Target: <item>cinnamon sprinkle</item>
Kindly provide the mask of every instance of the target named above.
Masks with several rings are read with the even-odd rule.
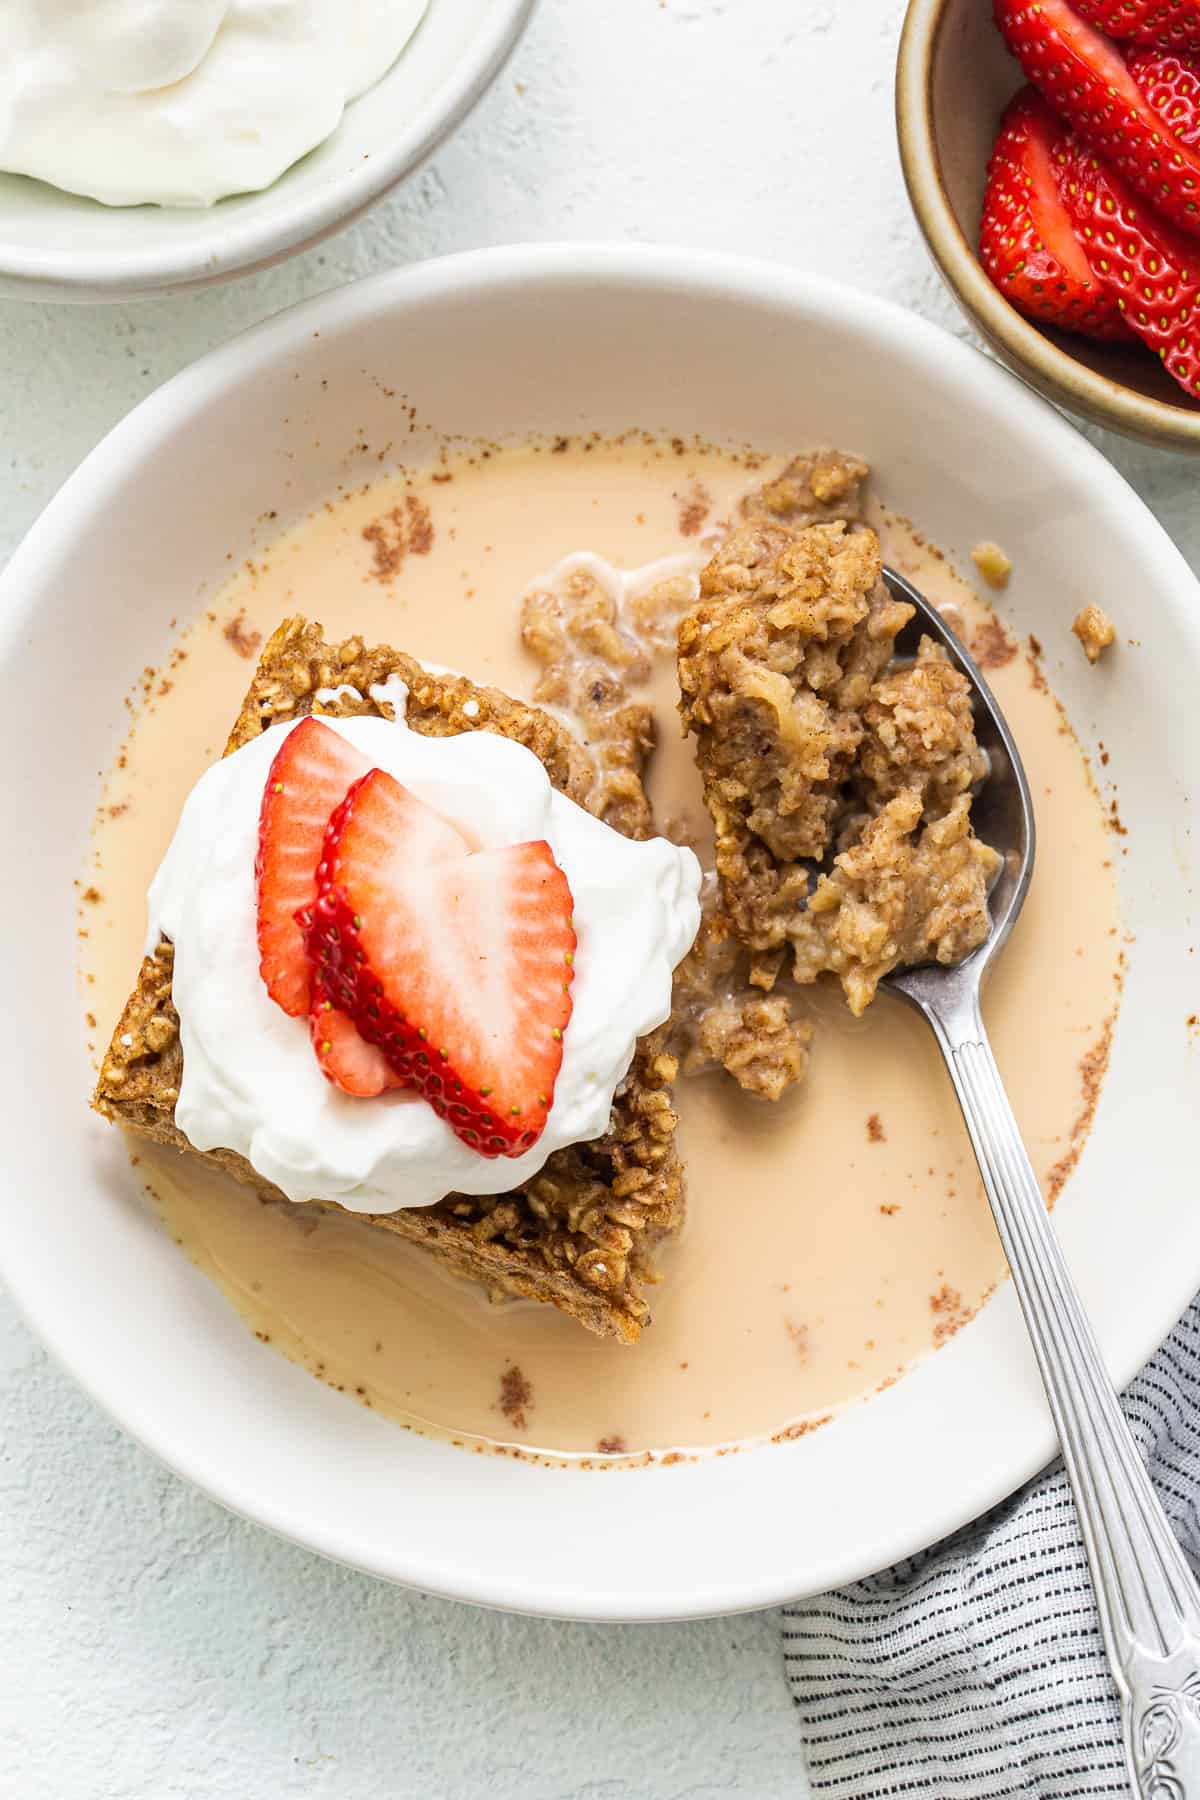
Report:
[[[974,1317],[974,1309],[964,1306],[960,1292],[944,1282],[939,1291],[930,1297],[930,1309],[934,1316],[933,1342],[938,1348]]]
[[[237,654],[245,660],[249,660],[255,656],[262,643],[262,632],[248,628],[244,607],[224,625],[223,636]]]
[[[684,494],[677,493],[673,496],[678,506],[678,529],[681,535],[687,537],[699,535],[710,513],[713,502],[707,490],[697,479],[693,479],[688,490]]]
[[[386,514],[363,527],[361,536],[372,546],[372,576],[383,583],[395,577],[403,563],[407,548],[404,515],[400,507],[394,507]]]
[[[412,555],[429,555],[434,543],[434,531],[431,514],[427,505],[415,495],[410,494],[405,498],[408,517],[408,548]]]
[[[827,1414],[815,1418],[798,1421],[773,1434],[770,1440],[773,1444],[797,1440],[831,1422],[833,1414]]]
[[[371,577],[382,582],[391,581],[398,575],[408,554],[427,556],[432,549],[435,538],[432,516],[426,503],[412,493],[405,496],[404,506],[397,505],[380,517],[363,527],[361,535],[372,547]]]
[[[1014,660],[1018,653],[1018,647],[998,618],[990,617],[973,632],[970,647],[975,660],[981,669],[988,671],[1006,666]]]
[[[527,1413],[533,1409],[533,1389],[517,1364],[511,1364],[501,1373],[498,1406],[504,1417],[514,1429],[523,1430],[527,1428]]]
[[[1069,1148],[1048,1173],[1046,1183],[1048,1206],[1053,1207],[1067,1180],[1077,1165],[1093,1121],[1111,1052],[1115,1016],[1115,1010],[1105,1021],[1095,1042],[1079,1061],[1082,1094],[1080,1110],[1071,1128]]]

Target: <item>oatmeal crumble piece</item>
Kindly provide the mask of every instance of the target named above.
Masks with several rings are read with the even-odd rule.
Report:
[[[1099,606],[1093,603],[1085,606],[1077,614],[1072,622],[1071,630],[1079,640],[1090,664],[1096,664],[1105,650],[1115,642],[1115,628],[1111,620]]]
[[[986,583],[994,589],[1002,589],[1007,586],[1012,570],[1011,560],[999,545],[991,541],[981,541],[971,552],[973,562]]]
[[[652,711],[647,705],[629,700],[628,686],[649,678],[647,651],[623,626],[614,596],[593,569],[583,565],[569,570],[554,588],[538,589],[526,596],[522,610],[522,640],[544,668],[532,696],[537,702],[570,712],[582,724],[597,773],[584,804],[599,817],[628,836],[642,838],[652,835],[652,823],[641,774],[656,739]]]
[[[774,1101],[807,1073],[812,1026],[795,1017],[789,996],[764,990],[774,988],[776,968],[756,965],[722,921],[706,913],[694,947],[676,972],[672,1026],[673,1039],[679,1046],[683,1072],[689,1075],[722,1066],[744,1090]]]
[[[837,521],[795,529],[772,519],[757,519],[732,535],[701,574],[701,599],[679,624],[679,668],[683,725],[698,739],[696,753],[715,830],[722,913],[737,940],[751,953],[789,951],[795,981],[808,984],[827,972],[839,976],[853,1011],[862,1013],[883,976],[898,966],[925,961],[956,962],[982,941],[990,928],[986,892],[998,858],[971,832],[970,793],[987,768],[975,739],[968,682],[932,640],[923,639],[913,663],[889,670],[897,635],[913,613],[882,584],[880,548],[874,532]]]
[[[814,526],[799,533],[772,523],[753,523],[733,533],[701,574],[701,599],[679,624],[680,709],[685,729],[695,734],[706,803],[713,819],[724,906],[739,938],[753,951],[776,949],[785,943],[789,924],[808,891],[807,859],[820,859],[829,848],[863,731],[862,709],[889,659],[894,638],[911,609],[891,600],[879,582],[879,544],[871,532],[847,533],[844,523]]]
[[[987,773],[987,760],[975,742],[970,687],[965,677],[951,665],[942,645],[923,635],[915,662],[884,675],[874,686],[863,712],[865,730],[855,776],[870,812],[876,812],[904,789],[917,789],[927,816],[942,817],[960,795],[967,794]]]
[[[695,574],[679,573],[663,577],[641,592],[631,595],[626,603],[630,623],[640,640],[653,652],[668,652],[674,654],[679,619],[695,601],[698,591],[698,578]]]
[[[976,838],[969,823],[970,796],[963,793],[944,816],[924,822],[920,792],[911,788],[904,790],[868,822],[857,842],[836,857],[831,873],[822,874],[791,931],[796,980],[809,983],[826,971],[838,974],[852,1012],[859,1017],[874,997],[879,981],[894,968],[932,962],[955,964],[985,939],[990,929],[987,889],[1000,860],[996,852]]]
[[[836,450],[822,450],[795,457],[777,478],[747,496],[740,505],[743,519],[773,519],[796,529],[812,524],[839,520],[857,521],[861,511],[861,489],[870,472],[867,463]]]

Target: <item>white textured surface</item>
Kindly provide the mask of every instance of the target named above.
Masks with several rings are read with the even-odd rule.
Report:
[[[804,1794],[800,1746],[783,1687],[773,1615],[684,1627],[596,1628],[504,1619],[389,1589],[328,1565],[224,1514],[122,1439],[42,1354],[0,1294],[0,1792],[25,1800],[275,1800],[295,1794],[353,1800],[711,1800],[728,1793],[763,1800]],[[206,349],[295,299],[381,267],[482,244],[563,236],[664,240],[757,252],[840,276],[963,330],[924,256],[902,192],[892,130],[891,85],[899,0],[545,0],[528,38],[490,97],[434,162],[379,211],[314,253],[255,279],[178,301],[94,309],[0,305],[0,556],[6,553],[79,458],[142,395]],[[1094,434],[1200,566],[1197,463]]]

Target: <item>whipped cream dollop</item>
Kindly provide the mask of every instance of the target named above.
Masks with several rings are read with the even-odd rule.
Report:
[[[8,0],[3,6],[3,53],[0,57],[0,167],[109,204],[208,205],[228,195],[265,188],[336,129],[347,103],[378,81],[400,54],[426,11],[428,0]]]
[[[434,740],[413,732],[402,722],[403,690],[398,683],[386,697],[398,702],[395,722],[380,717],[326,718],[325,722],[455,825],[480,849],[545,838],[571,886],[577,937],[572,1016],[563,1038],[563,1059],[545,1130],[535,1146],[520,1157],[484,1158],[464,1144],[422,1098],[404,1090],[365,1100],[347,1096],[324,1078],[312,1052],[306,1019],[288,1017],[268,996],[258,969],[255,867],[260,803],[271,764],[292,724],[277,725],[208,770],[191,793],[149,894],[147,954],[166,936],[175,946],[173,984],[185,1066],[174,1121],[197,1150],[234,1149],[294,1201],[329,1198],[354,1211],[383,1212],[432,1204],[451,1192],[502,1193],[531,1177],[557,1148],[598,1138],[607,1130],[614,1094],[629,1069],[637,1039],[669,1017],[673,971],[698,931],[700,870],[695,855],[662,839],[629,841],[553,789],[539,760],[522,746],[485,731]]]

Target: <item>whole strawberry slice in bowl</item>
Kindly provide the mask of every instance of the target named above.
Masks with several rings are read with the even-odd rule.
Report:
[[[1179,228],[1200,239],[1200,152],[1180,124],[1155,108],[1117,44],[1087,22],[1067,0],[994,0],[994,17],[1010,50],[1016,55],[1025,74],[1086,147],[1112,167]]]
[[[1094,271],[1120,307],[1131,327],[1158,355],[1169,373],[1189,395],[1200,398],[1200,246],[1154,213],[1122,178],[1095,158],[1079,154],[1063,182],[1063,195]]]
[[[1021,313],[1039,322],[1102,340],[1123,340],[1132,335],[1113,294],[1094,274],[1059,190],[1059,169],[1074,149],[1068,133],[1036,89],[1026,86],[1006,109],[990,160],[981,221],[980,256],[985,269],[997,287]]]
[[[484,1156],[521,1155],[541,1137],[552,1103],[570,1017],[576,941],[570,888],[547,843],[538,841],[434,859],[412,855],[394,821],[421,804],[387,773],[375,769],[352,788],[329,823],[308,944],[331,1002],[381,1051],[401,1081],[416,1088],[463,1141]]]
[[[1129,72],[1145,99],[1172,137],[1192,151],[1200,150],[1200,51],[1187,52],[1157,49],[1136,50],[1128,59]]]
[[[1200,4],[1195,0],[1075,0],[1076,11],[1091,25],[1113,38],[1148,45],[1167,45],[1175,49],[1200,50]]]

